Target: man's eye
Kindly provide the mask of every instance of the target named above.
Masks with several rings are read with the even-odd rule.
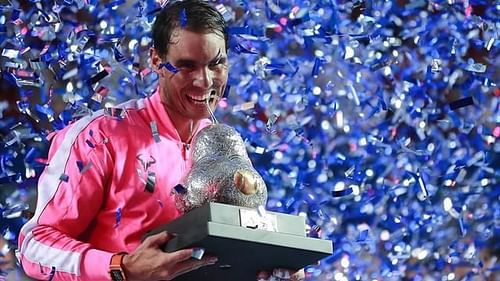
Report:
[[[189,71],[193,69],[195,67],[192,65],[187,64],[183,64],[176,67],[182,70],[186,70]]]
[[[218,66],[225,63],[225,60],[221,58],[222,59],[219,59],[211,63],[209,66],[212,67]]]

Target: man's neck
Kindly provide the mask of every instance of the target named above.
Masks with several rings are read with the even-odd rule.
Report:
[[[171,120],[171,121],[176,129],[182,142],[186,143],[190,143],[191,141],[192,136],[195,130],[198,126],[199,121],[191,119],[185,118],[176,113],[175,111],[169,110],[165,107],[165,109]]]

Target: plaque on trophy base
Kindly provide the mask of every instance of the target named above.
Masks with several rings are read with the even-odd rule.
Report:
[[[320,260],[332,254],[333,246],[332,241],[306,237],[305,228],[305,218],[303,217],[273,212],[259,212],[253,209],[211,202],[191,211],[183,216],[149,233],[150,235],[165,231],[178,235],[165,245],[164,250],[169,252],[192,247],[200,247],[205,249],[205,255],[212,255],[218,257],[218,262],[214,265],[206,266],[173,279],[177,281],[185,281],[220,280],[255,281],[257,272],[261,270],[271,270],[275,268],[285,268],[293,270],[298,270],[306,266],[315,264]]]

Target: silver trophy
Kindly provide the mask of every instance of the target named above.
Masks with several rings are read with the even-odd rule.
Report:
[[[174,191],[177,206],[184,214],[176,219],[147,233],[148,236],[164,231],[177,234],[161,248],[166,252],[172,252],[191,247],[201,248],[207,253],[218,257],[218,263],[214,266],[210,266],[181,275],[174,280],[182,281],[215,280],[229,280],[250,281],[255,280],[256,271],[277,268],[286,268],[296,270],[313,263],[331,254],[333,250],[331,241],[306,237],[305,217],[265,211],[257,206],[265,206],[267,199],[267,188],[262,178],[252,165],[241,137],[235,129],[227,125],[217,123],[209,106],[207,105],[208,110],[212,117],[214,124],[202,129],[193,141],[191,169]]]
[[[260,175],[254,168],[248,156],[245,145],[239,133],[233,127],[223,124],[212,124],[199,132],[193,142],[192,168],[185,177],[182,184],[183,188],[181,192],[175,192],[177,208],[186,213],[209,202],[216,202],[245,207],[255,208],[261,205],[265,205],[267,200],[267,188],[264,181]]]

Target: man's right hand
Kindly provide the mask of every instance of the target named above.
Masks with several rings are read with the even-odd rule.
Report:
[[[127,280],[131,281],[148,280],[171,280],[180,275],[199,268],[203,266],[215,264],[218,259],[215,257],[205,257],[200,260],[193,259],[192,256],[193,249],[185,249],[170,253],[163,252],[161,247],[174,237],[166,232],[163,232],[158,234],[150,236],[144,240],[140,246],[133,253],[125,255],[123,259],[123,267]]]

